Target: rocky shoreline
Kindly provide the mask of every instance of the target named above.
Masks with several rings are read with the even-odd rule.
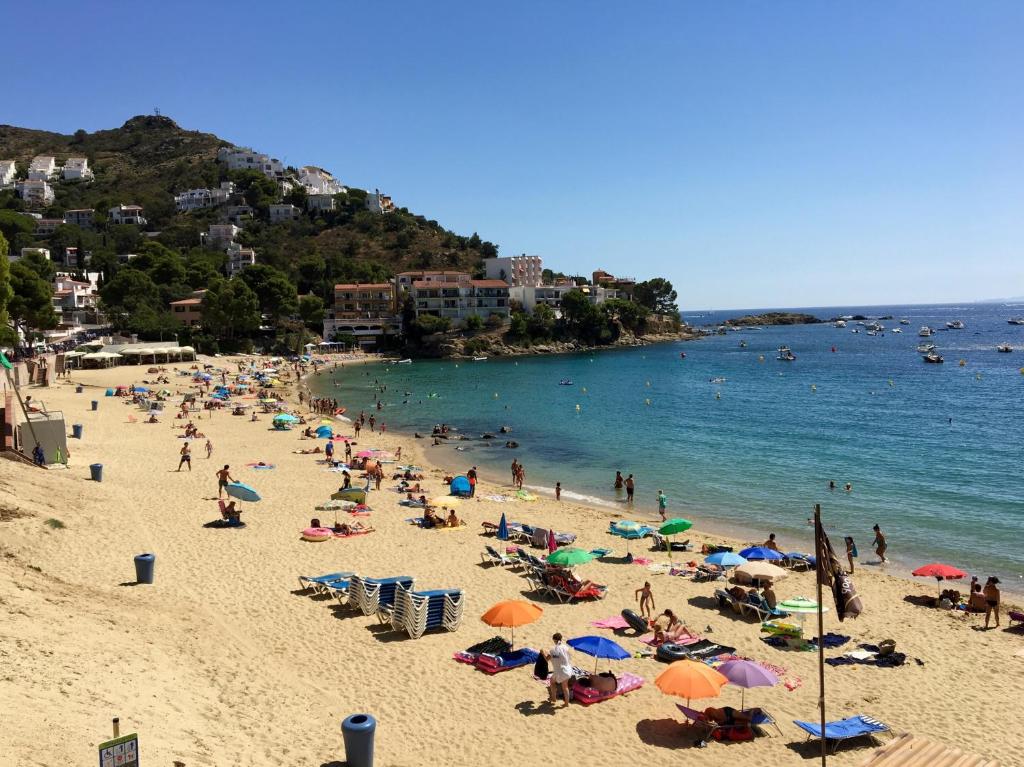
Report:
[[[417,354],[409,354],[414,359],[418,358],[435,359],[470,359],[481,356],[492,357],[504,357],[550,355],[581,353],[610,349],[648,346],[652,344],[694,340],[706,334],[690,328],[684,328],[678,332],[645,334],[639,337],[625,331],[614,341],[606,345],[593,346],[577,341],[548,341],[528,346],[509,344],[499,338],[487,337],[488,345],[484,348],[474,345],[474,351],[466,351],[465,344],[481,338],[449,338],[430,349],[419,349]]]

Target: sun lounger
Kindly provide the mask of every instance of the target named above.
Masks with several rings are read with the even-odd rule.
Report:
[[[670,543],[672,551],[691,551],[690,539],[683,541],[672,541],[670,537],[662,535],[656,532],[652,534],[653,541],[657,549],[666,550],[666,542]]]
[[[481,553],[481,558],[482,564],[488,565],[499,565],[505,567],[522,567],[522,562],[518,557],[514,558],[506,556],[498,551],[491,545],[485,545],[485,551]]]
[[[745,722],[728,725],[710,721],[704,715],[703,711],[691,708],[682,704],[676,704],[678,708],[689,721],[695,724],[702,725],[709,728],[707,737],[713,737],[715,732],[727,733],[731,729],[747,726]],[[774,718],[769,714],[760,709],[740,712],[750,715],[750,727],[760,727],[773,726],[782,736],[782,732]]]
[[[887,733],[892,737],[893,733],[887,725],[873,718],[862,715],[859,715],[832,722],[826,722],[825,729],[825,739],[833,742],[832,752],[835,753],[844,741],[864,736],[874,737],[875,734]],[[808,733],[808,740],[821,738],[821,729],[820,724],[816,723],[794,720],[794,724]]]
[[[709,582],[717,580],[724,577],[725,571],[721,567],[714,566],[698,565],[692,579],[696,582]]]
[[[549,590],[559,601],[568,602],[578,599],[588,599],[592,598],[601,599],[607,595],[607,587],[596,584],[585,585],[561,572],[547,570],[543,575],[543,580]]]
[[[1007,612],[1009,628],[1014,628],[1014,622],[1018,623],[1017,628],[1024,626],[1024,613],[1012,610]]]
[[[538,651],[528,648],[520,648],[492,655],[484,653],[480,654],[475,664],[478,669],[492,675],[519,667],[533,665],[539,657]]]
[[[327,584],[338,581],[346,581],[354,574],[350,572],[338,572],[315,577],[303,576],[298,577],[299,584],[301,589],[311,589],[318,593],[325,593]]]
[[[694,660],[703,661],[707,659],[723,655],[730,655],[735,652],[735,648],[730,646],[723,645],[706,639],[700,639],[694,642],[679,644],[684,650],[687,657]]]
[[[413,639],[421,637],[426,631],[439,628],[451,631],[457,630],[462,622],[464,603],[464,593],[460,590],[435,590],[416,592],[398,589],[395,595],[395,600],[392,608],[382,607],[383,612],[395,630],[404,631]]]
[[[346,605],[356,607],[365,615],[380,614],[382,607],[389,608],[394,604],[396,590],[401,589],[407,591],[413,589],[414,579],[408,575],[382,579],[364,578],[354,574],[350,580]]]

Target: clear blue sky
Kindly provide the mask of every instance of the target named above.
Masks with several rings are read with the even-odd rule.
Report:
[[[503,254],[538,253],[551,268],[588,273],[596,267],[643,278],[663,274],[675,283],[684,309],[951,301],[1024,294],[1024,2],[670,2],[643,4],[612,2],[207,2],[3,3],[6,65],[0,73],[0,122],[67,132],[111,127],[156,107],[179,123],[272,153],[292,164],[321,164],[349,185],[382,189],[404,205],[466,235],[474,231],[498,244]]]

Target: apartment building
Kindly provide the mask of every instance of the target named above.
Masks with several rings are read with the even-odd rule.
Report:
[[[111,224],[116,224],[145,226],[147,221],[143,216],[143,207],[133,204],[127,205],[122,204],[111,208],[108,211]]]
[[[305,166],[299,169],[298,181],[310,195],[331,195],[346,191],[345,187],[338,182],[332,174],[321,168],[313,166]]]
[[[63,179],[68,181],[75,180],[79,180],[90,181],[94,179],[94,174],[89,166],[87,158],[81,157],[72,157],[67,159],[63,167],[61,174]]]
[[[35,156],[31,162],[28,171],[28,180],[33,181],[49,181],[57,175],[57,166],[54,156]]]
[[[39,237],[47,237],[53,234],[59,226],[64,225],[64,219],[58,219],[40,218],[35,220],[34,236]]]
[[[233,182],[222,182],[218,188],[199,188],[185,191],[174,195],[176,209],[180,212],[185,212],[218,206],[227,203],[230,197],[234,193],[235,189]]]
[[[297,207],[291,204],[273,204],[269,206],[269,219],[272,224],[297,220],[300,216],[301,210]]]
[[[229,278],[234,277],[246,268],[256,263],[256,255],[254,250],[250,248],[244,248],[235,243],[231,243],[227,250],[227,272]]]
[[[84,324],[98,324],[98,316],[96,287],[93,283],[75,280],[69,276],[59,274],[54,281],[53,305],[54,309],[60,316],[60,323],[64,326],[80,326]]]
[[[210,248],[215,249],[219,249],[226,248],[233,243],[234,239],[241,231],[239,227],[233,224],[211,224],[204,235],[205,245]]]
[[[16,194],[28,204],[36,206],[46,206],[53,202],[54,198],[54,193],[52,187],[44,180],[30,180],[19,181],[15,183],[15,188]]]
[[[519,256],[499,257],[484,259],[486,278],[503,280],[513,287],[534,286],[540,286],[543,281],[543,268],[541,256],[528,256],[524,254]]]
[[[537,305],[544,304],[559,313],[561,307],[562,299],[566,293],[572,290],[579,290],[594,304],[600,304],[610,299],[621,297],[617,289],[591,285],[579,286],[569,283],[557,285],[524,286],[512,287],[509,292],[510,299],[518,302],[527,313],[532,313]]]
[[[469,316],[476,316],[485,319],[495,315],[504,319],[509,316],[509,285],[505,281],[492,279],[474,280],[466,273],[443,273],[444,279],[438,279],[436,275],[430,275],[434,279],[414,279],[409,289],[417,317],[427,314],[450,319],[455,326],[462,325]]]
[[[285,173],[285,168],[282,162],[265,154],[256,152],[250,148],[242,148],[222,147],[218,152],[218,161],[225,163],[230,170],[255,170],[261,172],[270,179],[277,181],[283,180]]]
[[[64,223],[74,225],[84,229],[91,229],[94,227],[95,215],[95,209],[73,209],[65,211],[63,219]]]

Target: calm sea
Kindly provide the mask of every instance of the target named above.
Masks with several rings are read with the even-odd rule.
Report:
[[[823,325],[749,329],[689,342],[578,355],[475,362],[427,361],[324,374],[316,383],[355,412],[374,409],[376,379],[386,386],[382,418],[390,429],[429,434],[434,423],[447,423],[471,439],[435,449],[442,464],[474,466],[504,482],[514,455],[526,462],[528,485],[550,488],[559,480],[567,494],[621,510],[611,486],[615,470],[636,475],[637,517],[652,517],[659,488],[668,493],[670,516],[684,516],[712,530],[746,529],[752,539],[774,530],[785,547],[806,548],[810,539],[807,520],[817,502],[833,536],[854,535],[863,559],[870,559],[871,525],[879,523],[889,539],[891,557],[907,566],[942,560],[981,575],[998,574],[1009,589],[1020,590],[1024,573],[1024,489],[1021,470],[1024,457],[1024,326],[1009,326],[1007,318],[1024,314],[1024,306],[980,305],[801,308],[822,318],[840,315],[894,316],[874,338],[851,320],[845,330]],[[922,324],[938,330],[930,340],[946,360],[942,365],[924,364],[916,349]],[[691,325],[715,324],[746,311],[684,314]],[[798,359],[787,363],[776,359],[779,345],[789,345]],[[945,330],[947,320],[963,320],[964,330]],[[997,353],[997,344],[1013,344],[1014,353]],[[509,436],[520,444],[517,451],[503,447]],[[493,442],[479,439],[485,431],[496,434]],[[513,428],[508,436],[497,433],[502,424]]]

